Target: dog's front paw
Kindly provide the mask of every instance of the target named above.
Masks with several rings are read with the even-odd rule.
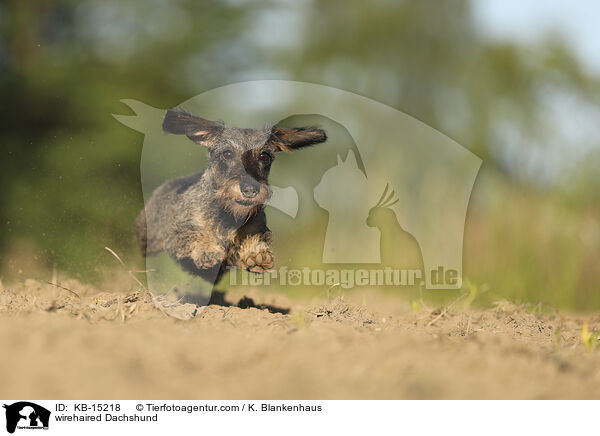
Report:
[[[247,270],[252,272],[261,273],[272,270],[274,266],[274,258],[272,252],[269,250],[266,250],[253,253],[248,253],[246,257],[240,259],[241,267]]]
[[[274,257],[270,246],[267,242],[263,241],[256,237],[250,237],[242,245],[238,254],[238,266],[251,272],[262,273],[273,269],[274,265]]]

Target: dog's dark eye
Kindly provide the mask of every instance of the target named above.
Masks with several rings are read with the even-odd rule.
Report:
[[[222,157],[227,160],[233,158],[233,152],[230,150],[226,150],[222,152]]]
[[[259,156],[259,160],[263,161],[261,162],[269,163],[272,161],[272,157],[269,153],[265,152],[261,152]]]

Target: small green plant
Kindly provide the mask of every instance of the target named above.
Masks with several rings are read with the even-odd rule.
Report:
[[[473,301],[477,298],[480,293],[479,286],[475,283],[468,279],[465,279],[463,283],[463,288],[467,293],[466,298],[463,304],[465,308],[470,308]]]
[[[423,308],[423,304],[422,300],[413,300],[411,303],[411,308],[414,314],[418,314],[422,309]]]
[[[593,352],[597,348],[600,341],[598,334],[594,333],[590,333],[587,321],[585,321],[582,328],[581,334],[581,338],[584,345],[588,352]]]

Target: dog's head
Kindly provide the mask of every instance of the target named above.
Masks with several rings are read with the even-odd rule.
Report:
[[[167,133],[185,135],[194,142],[208,148],[209,167],[206,171],[213,182],[214,194],[223,207],[239,218],[247,216],[253,208],[262,204],[270,198],[271,190],[268,185],[269,172],[276,153],[280,151],[290,151],[326,141],[327,137],[325,131],[314,127],[253,129],[228,127],[221,123],[204,119],[182,111],[168,110],[163,123],[163,130]]]

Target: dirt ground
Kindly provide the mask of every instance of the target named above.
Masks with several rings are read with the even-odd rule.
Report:
[[[393,296],[375,293],[304,301],[248,290],[246,295],[226,294],[218,303],[199,310],[153,297],[144,291],[104,292],[71,279],[60,283],[63,288],[30,280],[16,285],[0,285],[0,398],[67,399],[465,399],[507,399],[600,398],[600,350],[589,352],[580,340],[584,316],[565,315],[543,305],[519,306],[503,302],[483,311],[452,307],[423,308],[418,312]],[[600,316],[587,316],[590,331],[600,330]]]

